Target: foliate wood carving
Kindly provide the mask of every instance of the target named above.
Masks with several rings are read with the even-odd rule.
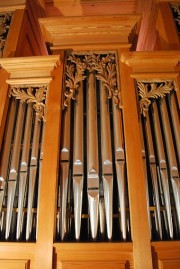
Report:
[[[18,87],[11,87],[10,90],[9,94],[10,98],[12,96],[16,98],[14,99],[19,99],[22,103],[26,102],[27,103],[33,103],[33,107],[37,115],[39,120],[43,120],[44,122],[46,119],[45,117],[46,101],[47,86],[36,87],[32,87],[30,86],[26,88]]]
[[[66,88],[65,95],[66,99],[64,103],[65,106],[69,106],[68,105],[71,99],[75,100],[76,98],[77,92],[81,81],[83,81],[86,77],[84,74],[85,68],[86,70],[86,65],[82,62],[80,61],[82,60],[74,55],[69,55],[68,60],[69,62],[67,66],[66,67],[66,74],[67,78],[65,82],[66,82]]]
[[[167,94],[174,89],[174,85],[172,81],[168,82],[167,81],[165,82],[160,83],[152,82],[153,83],[148,82],[144,82],[138,81],[137,84],[139,95],[141,98],[139,102],[140,109],[140,113],[143,114],[144,118],[147,115],[149,107],[151,103],[151,99],[158,98],[162,98]]]
[[[0,59],[3,55],[3,52],[5,44],[9,29],[12,17],[12,13],[7,13],[5,14],[0,14]]]
[[[97,54],[93,53],[91,54],[77,55],[73,54],[69,55],[68,59],[68,63],[66,67],[66,85],[65,98],[64,104],[66,107],[71,99],[75,100],[78,93],[78,89],[80,85],[80,82],[84,80],[88,76],[88,72],[94,72],[97,80],[102,81],[108,92],[108,98],[112,98],[116,105],[120,106],[119,91],[117,87],[117,72],[116,67],[115,54]]]
[[[173,14],[176,25],[178,32],[179,36],[180,34],[180,4],[172,4],[171,7]]]

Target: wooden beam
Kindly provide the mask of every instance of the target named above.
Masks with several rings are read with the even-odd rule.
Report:
[[[37,250],[35,264],[35,269],[48,269],[52,268],[53,254],[53,246],[55,230],[55,223],[57,206],[56,202],[57,196],[57,187],[58,177],[57,177],[59,153],[60,134],[61,106],[62,87],[61,89],[62,82],[63,68],[63,63],[52,72],[53,80],[50,82],[48,94],[47,111],[45,132],[44,147],[44,157],[42,167],[42,174],[39,195],[38,223],[37,240]]]
[[[145,184],[144,175],[142,153],[142,147],[140,137],[139,122],[137,110],[135,87],[134,86],[134,81],[131,77],[131,68],[125,64],[121,62],[120,65],[121,89],[122,93],[123,113],[124,127],[124,133],[126,149],[127,172],[129,195],[129,201],[130,213],[131,227],[133,246],[134,268],[137,269],[152,269],[152,261],[150,239],[150,234],[149,229],[147,208],[146,193],[146,188]]]

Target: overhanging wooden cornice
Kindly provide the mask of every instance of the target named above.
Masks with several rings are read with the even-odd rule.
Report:
[[[4,58],[0,59],[0,64],[9,74],[10,72],[10,77],[7,82],[11,85],[24,84],[37,84],[41,83],[48,84],[51,79],[51,73],[53,69],[57,67],[60,63],[60,56],[58,55],[54,55],[52,56],[41,56],[29,57],[17,58],[19,57],[13,58]]]
[[[68,16],[75,16],[105,14],[135,14],[137,11],[137,6],[139,5],[136,0],[76,0],[78,1],[70,0],[38,0],[42,2],[43,2],[47,9],[49,16],[54,16],[54,12],[57,15],[59,12],[59,15]],[[143,1],[145,0],[141,0],[141,2]]]
[[[69,46],[69,48],[78,45],[89,45],[100,44],[104,45],[108,43],[115,44],[128,43],[128,38],[133,28],[141,16],[137,15],[108,15],[106,16],[89,16],[67,17],[59,17],[45,18],[39,19],[40,25],[44,36],[46,41],[53,44],[53,46],[61,46],[61,48]]]
[[[0,12],[11,12],[16,10],[17,9],[24,9],[26,5],[27,0],[8,0],[10,1],[5,0],[1,0],[0,3]]]
[[[179,64],[180,60],[180,51],[176,50],[178,51],[161,51],[141,52],[132,52],[122,53],[121,56],[121,62],[125,63],[127,65],[132,68],[132,73],[141,72],[141,73],[154,72],[158,73],[159,72],[179,72],[180,70]]]

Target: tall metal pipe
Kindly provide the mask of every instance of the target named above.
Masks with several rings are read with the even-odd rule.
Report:
[[[89,208],[90,219],[91,235],[94,240],[97,236],[98,223],[99,213],[99,176],[98,155],[98,134],[97,127],[98,129],[97,122],[97,112],[96,89],[96,83],[95,74],[92,72],[90,72],[88,77],[87,90],[87,188]]]

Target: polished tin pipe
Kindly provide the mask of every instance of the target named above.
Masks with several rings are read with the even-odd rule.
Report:
[[[158,112],[157,106],[156,102],[153,102],[152,105],[153,111],[152,109],[153,120],[155,135],[156,142],[157,148],[157,154],[159,162],[159,167],[162,169],[166,169],[167,166],[166,161],[163,142],[162,135],[162,133],[160,125],[160,122]]]
[[[90,219],[91,235],[94,240],[97,236],[98,225],[99,213],[99,177],[98,154],[98,142],[97,119],[97,112],[96,89],[96,83],[95,74],[92,72],[90,72],[88,77],[87,86],[87,142],[87,189],[88,197],[89,211]]]
[[[176,158],[173,141],[172,136],[170,123],[168,113],[165,99],[162,99],[161,102],[160,108],[161,112],[161,116],[163,124],[163,128],[166,142],[166,145],[168,157],[170,169],[171,176],[174,177],[179,177],[179,175]]]

